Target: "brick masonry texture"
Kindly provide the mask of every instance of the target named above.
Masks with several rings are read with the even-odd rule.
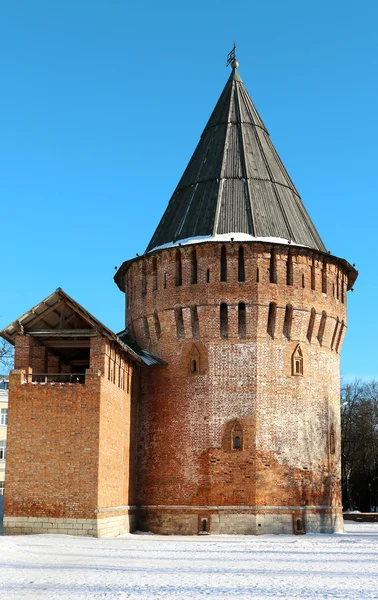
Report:
[[[277,508],[265,520],[269,531],[282,531],[282,518],[293,532],[292,517],[296,511],[306,509],[306,521],[317,530],[340,530],[340,488],[339,355],[346,327],[346,297],[347,275],[342,264],[308,249],[273,246],[276,283],[270,283],[272,265],[270,244],[243,243],[245,281],[238,281],[239,244],[226,243],[227,281],[221,281],[221,244],[206,243],[162,250],[133,262],[126,273],[125,286],[127,293],[127,326],[140,344],[167,361],[168,366],[146,371],[142,377],[138,419],[138,473],[137,504],[143,507],[139,514],[140,527],[163,533],[194,533],[200,528],[198,520],[202,516],[223,532],[257,532],[256,516],[267,506]],[[220,306],[223,302],[228,306],[227,337],[220,337]],[[303,375],[293,375],[293,356],[299,344],[302,353]],[[245,303],[245,331],[240,338],[238,327],[238,303]],[[267,330],[270,303],[277,305],[273,336]],[[232,431],[236,424],[242,432],[242,448],[232,448]],[[284,324],[287,304],[292,306],[292,322]],[[193,248],[196,252],[197,283],[193,283]],[[335,451],[329,447],[331,426],[335,434]],[[209,512],[206,507],[233,507],[220,512]],[[198,314],[198,326],[193,327],[193,305]],[[198,364],[195,372],[190,371],[193,356]],[[199,507],[194,517],[185,507]],[[246,507],[239,515],[235,516],[235,507]],[[169,512],[168,507],[181,507]]]

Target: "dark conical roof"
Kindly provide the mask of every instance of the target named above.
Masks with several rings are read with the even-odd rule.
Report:
[[[228,234],[234,234],[234,239],[269,239],[297,244],[324,251],[324,246],[306,210],[296,189],[278,155],[271,141],[268,133],[239,75],[238,70],[234,68],[206,126],[196,149],[148,246],[147,252],[164,245],[172,245],[184,240],[199,241],[204,238],[215,239],[227,239]]]

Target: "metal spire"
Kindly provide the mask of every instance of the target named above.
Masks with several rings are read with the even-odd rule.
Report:
[[[233,69],[237,69],[239,66],[239,64],[237,60],[236,59],[236,44],[234,41],[234,44],[233,49],[229,53],[227,56],[227,61],[226,66],[232,65],[231,66]]]

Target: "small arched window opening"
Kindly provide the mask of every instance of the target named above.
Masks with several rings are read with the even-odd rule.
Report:
[[[293,262],[292,251],[293,250],[289,249],[288,254],[286,266],[286,283],[289,287],[293,285]]]
[[[296,528],[297,532],[301,532],[303,531],[303,527],[302,520],[298,518],[296,521]]]
[[[207,533],[207,519],[202,519],[201,524],[201,531],[205,533],[206,531]]]
[[[184,338],[184,327],[183,314],[182,307],[176,305],[175,310],[175,316],[176,324],[177,338],[180,340]]]
[[[291,304],[287,304],[285,310],[284,322],[283,329],[283,333],[285,337],[289,340],[290,340],[291,336],[292,325],[293,319],[293,308]]]
[[[163,278],[163,286],[165,290],[167,286],[167,273],[164,273]]]
[[[269,275],[269,279],[270,283],[277,283],[276,262],[276,253],[274,248],[272,248],[271,251],[270,260]]]
[[[272,337],[270,338],[274,338],[275,333],[276,317],[277,307],[276,303],[270,303],[269,306],[268,318],[267,329],[267,333]]]
[[[323,311],[322,314],[319,326],[318,334],[317,337],[320,345],[324,344],[323,343],[325,329],[326,323],[327,315],[325,311]]]
[[[231,433],[231,448],[234,450],[242,450],[243,440],[243,430],[239,422],[236,422],[233,427]]]
[[[245,280],[245,273],[244,254],[244,250],[243,246],[239,246],[238,261],[238,281],[240,282],[244,282]]]
[[[303,376],[304,371],[303,366],[303,354],[299,344],[297,345],[292,356],[292,375],[297,376]]]
[[[330,454],[335,454],[335,433],[334,426],[332,423],[330,427],[329,438],[329,446]]]
[[[302,288],[305,288],[305,276],[306,275],[302,274]]]
[[[316,312],[314,308],[311,309],[311,310],[308,328],[307,333],[307,338],[310,343],[311,343],[312,339],[315,322],[316,314]]]
[[[315,259],[312,260],[311,271],[311,289],[314,290],[316,289],[316,282],[315,277],[316,273],[315,268]]]
[[[191,362],[191,371],[192,373],[196,373],[197,371],[197,361],[196,359],[192,359]]]
[[[222,303],[220,306],[220,335],[223,339],[228,337],[228,307],[226,303]]]
[[[239,339],[245,339],[246,335],[246,307],[244,303],[239,303],[238,306],[238,335]]]
[[[199,326],[198,313],[197,306],[195,306],[197,305],[191,306],[191,317],[192,335],[193,339],[199,339]]]
[[[192,247],[191,258],[191,283],[196,285],[197,281],[197,262],[196,249]]]
[[[158,258],[154,257],[152,259],[152,267],[153,285],[153,291],[156,291],[158,286],[157,279],[157,259]]]
[[[338,317],[337,317],[335,326],[331,342],[331,350],[333,350],[337,334],[340,322]]]
[[[221,255],[220,274],[220,281],[222,282],[226,282],[227,280],[227,260],[226,247],[222,245],[221,251]]]
[[[153,319],[155,330],[156,336],[158,340],[160,339],[161,335],[161,329],[159,317],[157,311],[155,310],[153,314]]]
[[[328,294],[327,293],[327,265],[326,261],[323,261],[322,268],[322,293]]]
[[[176,260],[176,286],[181,286],[182,284],[182,262],[181,253],[179,249],[178,251],[177,249],[175,258]]]
[[[210,269],[207,269],[206,274],[206,282],[209,283],[210,283]]]
[[[259,280],[259,269],[257,266],[256,271],[256,281],[258,284]]]
[[[193,375],[201,373],[200,372],[200,354],[197,347],[193,344],[193,345],[190,352],[188,356],[188,363],[189,373]]]

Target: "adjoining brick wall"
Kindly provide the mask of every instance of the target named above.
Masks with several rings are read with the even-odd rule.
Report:
[[[244,243],[244,281],[239,281],[239,244],[225,244],[227,261],[227,281],[221,281],[221,243],[196,244],[197,283],[192,283],[192,246],[181,247],[181,278],[177,286],[177,248],[162,250],[133,262],[126,273],[125,287],[129,292],[127,300],[127,323],[139,343],[167,361],[169,366],[143,372],[138,422],[138,475],[137,498],[140,526],[164,533],[194,533],[201,514],[208,509],[212,522],[222,522],[221,531],[257,529],[250,519],[269,506],[274,512],[264,521],[272,532],[276,518],[278,533],[282,530],[281,511],[291,511],[284,528],[293,528],[293,516],[302,510],[317,531],[340,528],[339,354],[346,325],[346,296],[347,274],[342,263],[307,249],[278,246],[274,248],[275,283],[271,283],[272,249],[270,244]],[[235,420],[241,426],[243,441],[242,448],[231,448],[231,429]],[[300,348],[303,373],[293,373],[293,357]],[[268,332],[269,305],[275,304],[275,320],[272,333]],[[329,439],[331,424],[335,433],[335,454],[330,454]],[[221,330],[221,303],[226,304],[227,325]],[[190,369],[190,359],[193,355],[200,366],[194,374]],[[197,324],[193,327],[193,306],[196,306]],[[243,313],[243,332],[239,329],[241,309]],[[241,514],[250,516],[234,517],[238,506]],[[156,336],[156,315],[161,329]],[[218,507],[222,507],[222,517],[216,517]],[[313,319],[312,336],[308,328]]]

